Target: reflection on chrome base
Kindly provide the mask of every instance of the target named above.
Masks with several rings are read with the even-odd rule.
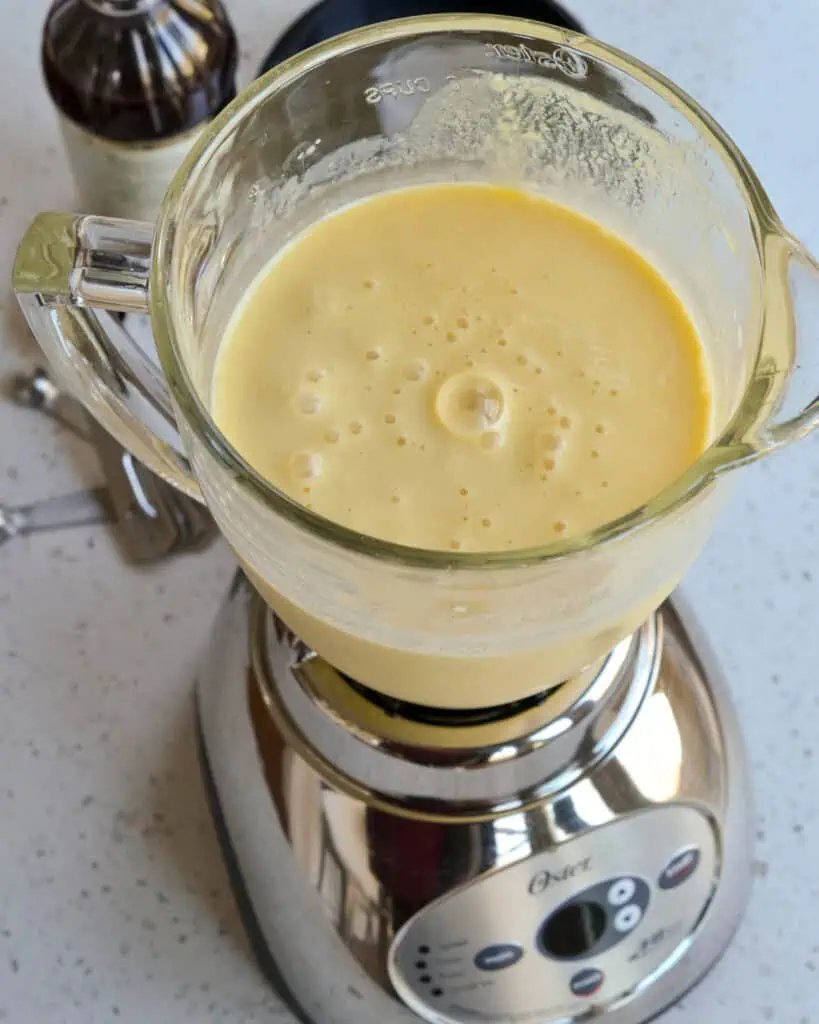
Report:
[[[578,1019],[592,1011],[615,1024],[646,1021],[684,994],[717,960],[739,923],[749,890],[751,847],[749,777],[740,735],[722,683],[689,614],[668,603],[598,668],[535,700],[465,718],[376,701],[307,649],[238,577],[220,616],[199,678],[198,705],[206,775],[226,855],[263,965],[302,1021],[316,1022],[476,1024],[539,1024]]]

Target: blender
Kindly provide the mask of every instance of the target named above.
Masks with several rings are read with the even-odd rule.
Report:
[[[648,1020],[677,999],[713,965],[737,926],[748,894],[751,854],[749,772],[725,684],[690,612],[667,598],[702,547],[730,491],[731,471],[808,434],[819,424],[819,398],[793,410],[786,403],[819,267],[779,220],[752,169],[718,125],[676,86],[630,57],[572,31],[509,18],[448,14],[383,23],[332,39],[276,66],[220,115],[190,153],[169,190],[156,227],[91,216],[43,213],[22,240],[13,272],[18,299],[57,373],[99,421],[149,466],[206,504],[241,564],[199,672],[197,705],[206,777],[236,888],[264,966],[302,1021],[541,1024],[603,1016],[616,1024]],[[693,467],[643,507],[583,537],[530,550],[478,553],[425,551],[358,534],[301,506],[262,479],[219,432],[209,412],[211,372],[224,328],[241,295],[277,249],[326,213],[369,194],[427,181],[496,181],[524,186],[582,211],[630,241],[663,271],[695,318],[711,364],[716,412],[712,442]],[[160,366],[133,343],[111,313],[149,311]]]

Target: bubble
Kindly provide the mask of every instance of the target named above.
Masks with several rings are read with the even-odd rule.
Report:
[[[497,431],[488,431],[482,435],[480,442],[482,448],[487,451],[491,451],[499,449],[502,445],[503,441],[502,437]]]
[[[446,340],[451,343],[457,342],[457,335],[455,331],[450,330],[446,334]]]
[[[468,317],[462,315],[456,318],[456,324],[458,328],[463,329],[467,329],[470,324]]]
[[[543,461],[543,468],[549,471],[553,471],[556,467],[556,463],[553,458],[549,458]]]
[[[363,281],[363,288],[370,290],[375,289],[376,283],[373,279],[367,279]]]
[[[298,408],[300,412],[306,415],[310,415],[318,413],[321,408],[321,401],[319,396],[310,392],[305,392],[299,395],[298,402]]]
[[[376,361],[380,359],[381,355],[380,351],[376,349],[369,349],[365,354],[366,360],[371,361]]]
[[[332,429],[327,431],[324,435],[325,443],[332,444],[337,444],[340,438],[339,430]]]
[[[291,457],[289,465],[290,473],[295,477],[299,479],[310,479],[317,478],[321,474],[323,467],[323,460],[320,454],[309,452],[299,452]]]
[[[481,525],[486,528],[492,527],[492,520],[488,517],[483,517],[481,520]]]
[[[396,420],[395,415],[391,413],[387,413],[384,417],[384,422],[389,425],[395,424]]]
[[[423,324],[427,326],[431,326],[436,325],[437,319],[433,314],[428,314],[423,317]]]
[[[565,444],[563,439],[557,435],[551,432],[546,432],[541,437],[540,441],[541,447],[547,451],[556,452],[562,450]]]
[[[459,490],[459,494],[462,496],[466,496],[470,493],[466,487],[461,487]]]
[[[461,550],[461,542],[457,540],[453,539],[450,542],[450,547],[454,550]]]
[[[325,371],[321,370],[314,370],[316,369],[308,371],[306,375],[308,381],[312,383],[317,383],[323,379],[325,375]]]
[[[550,405],[547,409],[547,411],[548,415],[552,416],[556,415],[557,411],[556,407],[552,405]]]
[[[603,488],[607,488],[610,486],[609,485],[608,481],[602,481],[601,483],[601,487]]]
[[[363,426],[360,422],[356,421],[351,422],[349,429],[351,433],[355,435],[358,435],[362,432]]]
[[[609,390],[609,395],[612,397],[616,397],[620,394],[619,393],[618,389],[613,388]]]
[[[565,429],[571,427],[572,423],[571,419],[567,416],[562,416],[559,421],[560,426]]]
[[[504,416],[506,403],[502,389],[492,378],[472,372],[463,372],[448,376],[440,387],[436,399],[436,410],[442,424],[457,436],[474,436],[482,434],[499,424]]]
[[[407,440],[406,436],[402,435],[397,438],[397,442],[396,442],[399,447],[403,447],[407,445]]]
[[[594,450],[591,450],[590,454],[592,458],[599,458],[599,451],[592,449]]]
[[[549,478],[548,474],[543,472],[540,476],[540,480],[545,483],[546,482],[548,482]]]
[[[543,373],[543,368],[540,366],[535,366],[534,369],[535,374],[540,375]]]
[[[592,381],[592,383],[595,388],[599,388],[601,386],[601,382],[596,379]]]
[[[390,499],[391,504],[399,504],[401,500],[399,495],[397,494],[393,494]]]
[[[556,533],[561,534],[567,530],[568,526],[567,522],[564,520],[558,520],[553,524],[553,528]]]
[[[604,424],[598,423],[595,427],[595,431],[599,434],[603,434],[606,432],[606,428]]]
[[[504,337],[502,337],[498,339],[497,343],[499,347],[506,347],[508,344],[508,340]]]
[[[429,373],[429,367],[423,360],[414,360],[407,364],[402,373],[406,379],[413,382],[419,382],[425,380]]]
[[[517,356],[516,361],[520,366],[527,366],[529,362],[528,358],[525,354],[521,354]]]

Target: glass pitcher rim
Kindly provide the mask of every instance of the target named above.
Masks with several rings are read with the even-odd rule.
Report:
[[[158,216],[151,263],[150,314],[159,358],[178,409],[209,452],[241,487],[276,514],[320,538],[354,553],[421,569],[515,569],[555,561],[616,542],[682,508],[713,482],[720,470],[747,458],[748,440],[732,428],[744,410],[755,375],[753,371],[731,420],[687,470],[642,505],[579,536],[536,546],[490,551],[450,551],[405,545],[356,531],[305,507],[266,480],[238,452],[222,434],[193,385],[178,346],[168,293],[166,274],[176,233],[174,211],[186,188],[218,148],[222,138],[270,96],[330,60],[366,46],[441,33],[471,35],[488,31],[520,37],[527,36],[609,64],[640,82],[684,116],[722,157],[746,201],[764,281],[766,235],[786,235],[756,173],[727,133],[701,105],[662,73],[622,50],[577,32],[527,19],[481,14],[434,14],[391,20],[351,30],[297,53],[257,78],[212,121],[189,151],[169,187]],[[756,348],[757,362],[765,337],[761,326]]]

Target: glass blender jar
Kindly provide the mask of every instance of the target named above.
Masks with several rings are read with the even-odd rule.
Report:
[[[167,194],[156,226],[52,212],[37,217],[21,243],[13,273],[20,305],[58,375],[105,427],[152,469],[207,505],[250,579],[282,619],[329,663],[372,690],[416,704],[452,708],[495,707],[545,690],[601,658],[666,599],[703,546],[728,493],[729,472],[804,436],[819,424],[819,398],[790,415],[782,412],[801,334],[808,327],[811,293],[819,289],[819,265],[780,222],[752,169],[716,122],[672,83],[634,59],[589,38],[532,22],[479,15],[442,15],[378,24],[323,43],[274,68],[227,108],[194,146]],[[644,506],[578,539],[529,550],[478,553],[424,551],[364,536],[310,512],[261,478],[220,433],[210,413],[211,377],[218,346],[235,305],[274,252],[318,218],[358,198],[407,185],[454,180],[502,182],[530,189],[581,211],[628,240],[672,282],[698,325],[712,368],[716,412],[711,444],[694,466]],[[109,313],[150,312],[159,366],[134,345]],[[272,310],[271,352],[275,355],[275,314]]]

